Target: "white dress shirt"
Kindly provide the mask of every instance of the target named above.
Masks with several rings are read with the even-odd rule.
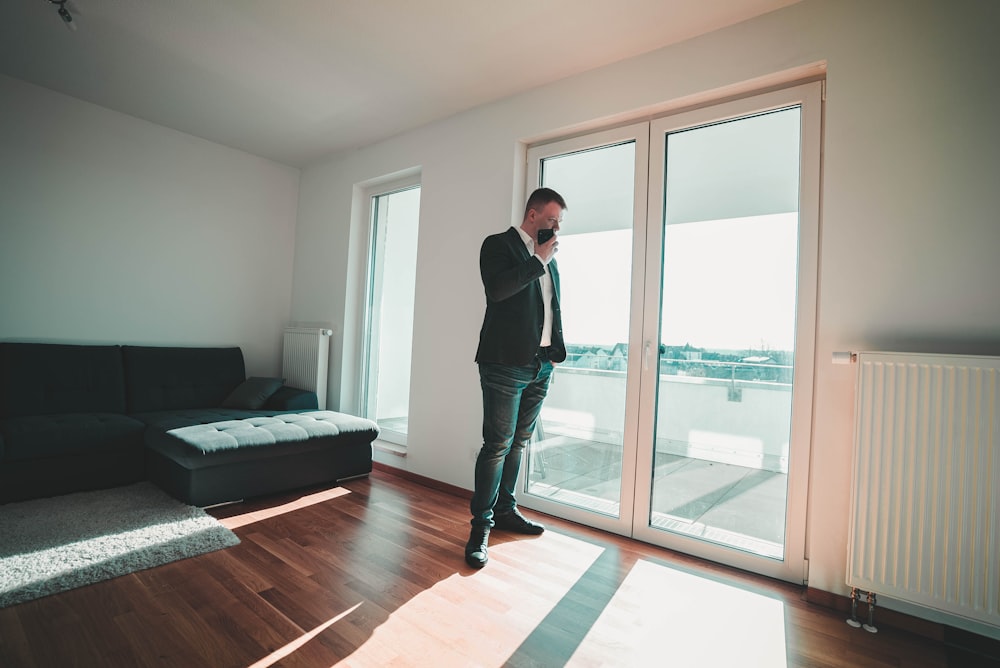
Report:
[[[529,253],[537,257],[544,267],[544,273],[539,279],[543,298],[544,312],[543,328],[541,340],[539,345],[542,347],[547,347],[551,345],[551,333],[553,316],[551,303],[553,298],[554,290],[552,281],[548,266],[548,262],[536,254],[534,250],[535,242],[524,230],[517,226],[513,226],[522,238]]]

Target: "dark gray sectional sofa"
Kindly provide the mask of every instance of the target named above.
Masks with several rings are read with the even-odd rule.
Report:
[[[281,385],[280,379],[247,378],[240,348],[197,348],[0,342],[0,503],[127,484],[149,479],[185,503],[204,506],[365,475],[371,472],[371,445],[379,430],[373,421],[332,411],[318,411],[315,393]]]

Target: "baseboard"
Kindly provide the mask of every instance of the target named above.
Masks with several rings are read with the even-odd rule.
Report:
[[[373,470],[398,477],[439,491],[447,493],[469,500],[472,498],[472,491],[423,476],[392,466],[378,462],[373,462]]]
[[[927,620],[876,605],[875,618],[876,626],[885,626],[915,634],[976,655],[1000,661],[1000,641],[941,623]],[[807,586],[803,596],[807,602],[839,611],[845,613],[845,620],[850,615],[851,605],[850,597],[829,592]],[[858,603],[857,614],[860,621],[866,621],[868,608],[866,601],[862,600]]]

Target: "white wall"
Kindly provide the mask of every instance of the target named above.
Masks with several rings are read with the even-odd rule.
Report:
[[[523,195],[522,142],[644,113],[720,88],[823,61],[828,68],[815,398],[808,528],[809,586],[844,594],[852,432],[853,368],[830,365],[832,351],[882,349],[1000,354],[1000,261],[1000,187],[1000,130],[994,120],[1000,99],[994,76],[1000,53],[993,31],[1000,22],[1000,4],[989,0],[949,2],[910,0],[807,0],[763,17],[486,106],[304,170],[302,181],[293,303],[295,319],[333,322],[342,336],[334,342],[335,372],[330,394],[350,410],[354,394],[353,301],[359,289],[351,246],[353,186],[386,174],[419,165],[423,176],[408,457],[386,460],[421,475],[471,489],[473,452],[480,442],[481,404],[474,355],[484,304],[477,263],[479,245],[486,234],[500,231],[517,217]]]
[[[280,373],[281,330],[289,320],[299,171],[13,79],[0,76],[0,340],[242,346],[249,374],[267,375]]]

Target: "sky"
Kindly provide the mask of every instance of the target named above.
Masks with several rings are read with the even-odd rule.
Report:
[[[669,225],[665,227],[662,280],[659,267],[654,267],[651,280],[655,288],[662,287],[661,342],[667,345],[691,345],[702,348],[732,350],[769,348],[773,350],[793,350],[797,249],[797,214],[787,213]],[[611,344],[628,341],[632,267],[632,230],[612,230],[579,234],[560,234],[558,262],[562,284],[562,311],[567,342],[584,344]]]

